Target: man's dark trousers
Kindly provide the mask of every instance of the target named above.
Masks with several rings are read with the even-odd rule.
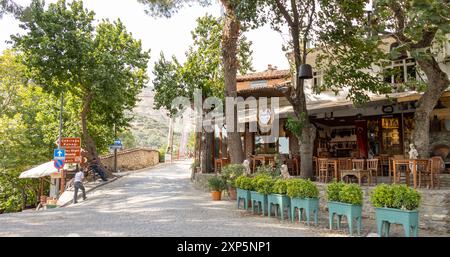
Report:
[[[74,196],[73,203],[77,203],[78,188],[82,190],[83,198],[84,199],[86,199],[85,188],[82,182],[77,181],[77,182],[74,183]]]

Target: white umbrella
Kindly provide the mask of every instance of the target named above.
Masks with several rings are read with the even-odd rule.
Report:
[[[54,161],[50,161],[50,162],[45,163],[26,171],[22,172],[19,177],[20,178],[38,178],[42,177],[49,176],[53,173],[57,173],[58,171],[54,166]]]

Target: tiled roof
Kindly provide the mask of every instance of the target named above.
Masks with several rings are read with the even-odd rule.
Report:
[[[288,78],[290,75],[290,70],[265,70],[267,71],[253,73],[237,76],[237,82],[249,81],[260,80],[276,79],[283,78]]]

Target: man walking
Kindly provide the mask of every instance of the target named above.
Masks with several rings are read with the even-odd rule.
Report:
[[[78,189],[81,189],[82,191],[83,196],[83,200],[87,200],[86,199],[85,189],[83,183],[84,177],[84,173],[82,169],[79,169],[77,166],[77,171],[75,175],[74,182],[74,196],[73,203],[76,204],[77,202]]]

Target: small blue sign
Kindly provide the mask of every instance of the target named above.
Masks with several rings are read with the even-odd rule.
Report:
[[[54,167],[59,170],[63,168],[64,166],[64,161],[62,160],[55,160],[54,163]]]
[[[116,139],[114,142],[114,145],[119,146],[123,145],[122,144],[121,140],[120,139]]]
[[[54,149],[54,155],[53,159],[56,160],[65,160],[66,153],[65,149]]]

